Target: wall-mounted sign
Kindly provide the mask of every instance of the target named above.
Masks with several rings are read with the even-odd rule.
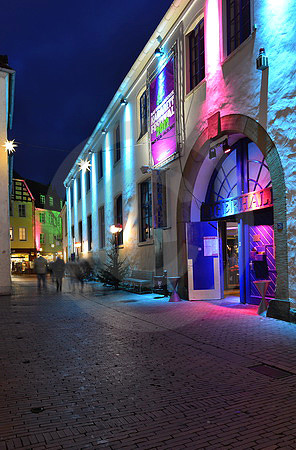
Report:
[[[203,238],[204,248],[204,256],[219,256],[219,238],[215,236],[208,236]]]
[[[177,148],[176,139],[176,126],[175,103],[174,69],[174,57],[172,57],[164,67],[150,83],[150,127],[151,149],[152,157],[154,166],[162,164],[169,158],[176,153]]]
[[[215,220],[221,218],[238,214],[245,212],[253,211],[273,206],[272,187],[264,189],[247,193],[237,197],[233,197],[222,200],[213,204],[203,204],[201,210],[202,220]]]

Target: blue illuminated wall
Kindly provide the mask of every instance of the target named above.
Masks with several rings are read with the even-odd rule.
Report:
[[[98,157],[97,153],[92,153],[91,164],[91,201],[92,223],[92,231],[93,229],[92,238],[92,246],[93,252],[97,252],[99,248],[99,243],[98,239],[99,235],[98,230],[98,184],[97,175],[98,171],[97,166],[97,161]]]

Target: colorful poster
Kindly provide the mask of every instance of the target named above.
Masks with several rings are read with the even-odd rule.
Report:
[[[150,85],[150,125],[151,149],[153,161],[153,165],[161,165],[177,151],[176,138],[175,96],[174,75],[174,58],[172,57],[161,71],[152,81]]]

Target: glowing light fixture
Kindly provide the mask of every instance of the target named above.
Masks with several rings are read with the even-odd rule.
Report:
[[[120,105],[123,106],[127,105],[128,102],[127,101],[125,98],[122,98],[120,101]]]
[[[51,244],[51,247],[54,248],[56,246],[53,244]]]
[[[113,235],[114,234],[121,232],[123,228],[121,224],[117,224],[115,225],[111,225],[110,227],[110,231]]]
[[[87,171],[86,170],[90,171],[91,165],[90,161],[86,159],[86,160],[81,159],[78,163],[79,165],[79,169],[83,171]]]
[[[6,149],[4,150],[6,151],[10,154],[15,152],[15,148],[17,147],[17,144],[14,143],[14,140],[11,141],[7,140],[6,140],[5,144],[2,146]]]
[[[163,51],[162,47],[158,46],[160,47],[157,47],[155,51],[155,55],[156,57],[160,57],[164,55],[164,51]]]
[[[268,58],[265,53],[265,49],[263,47],[259,49],[259,55],[257,59],[256,60],[256,67],[257,69],[262,71],[268,68]]]
[[[102,134],[105,135],[106,133],[106,129],[102,129]]]
[[[230,153],[232,149],[231,148],[228,143],[228,139],[226,139],[223,143],[223,152],[226,153]]]

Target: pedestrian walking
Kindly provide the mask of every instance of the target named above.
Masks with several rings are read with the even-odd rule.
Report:
[[[65,273],[65,264],[63,260],[61,258],[57,257],[56,261],[52,264],[52,269],[53,275],[55,279],[56,283],[57,291],[62,291],[62,281],[64,277]]]
[[[37,275],[37,283],[38,291],[42,290],[41,289],[41,284],[43,289],[46,289],[46,284],[47,264],[47,260],[43,257],[41,255],[35,259],[34,262],[34,270]]]

